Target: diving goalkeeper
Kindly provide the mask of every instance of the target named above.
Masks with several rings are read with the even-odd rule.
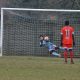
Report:
[[[43,47],[41,46],[46,47],[47,47],[50,54],[52,54],[52,55],[57,57],[61,57],[62,56],[55,51],[58,49],[60,48],[58,47],[52,43],[50,41],[49,36],[45,35],[46,36],[40,35],[40,47]]]

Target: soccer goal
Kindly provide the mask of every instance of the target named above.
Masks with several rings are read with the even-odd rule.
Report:
[[[35,9],[19,8],[1,8],[1,51],[0,56],[5,55],[9,56],[12,55],[32,55],[37,56],[35,55],[40,56],[47,56],[49,55],[48,52],[47,48],[40,47],[39,42],[39,36],[41,35],[45,35],[45,34],[49,35],[52,42],[57,45],[60,46],[60,31],[62,27],[63,25],[64,27],[64,22],[65,20],[69,20],[70,21],[70,25],[72,25],[73,26],[75,30],[75,34],[76,46],[74,47],[74,51],[75,55],[79,55],[80,53],[80,48],[79,50],[80,46],[80,10],[71,10],[55,9]],[[58,52],[60,52],[59,50]]]

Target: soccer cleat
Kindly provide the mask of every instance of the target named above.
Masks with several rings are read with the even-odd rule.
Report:
[[[71,60],[71,64],[74,64],[73,60],[72,62]]]
[[[67,60],[65,60],[65,64],[67,64]]]
[[[67,61],[65,61],[65,64],[67,64]]]

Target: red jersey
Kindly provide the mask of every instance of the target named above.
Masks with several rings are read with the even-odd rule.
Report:
[[[70,26],[64,26],[61,30],[61,35],[62,33],[63,37],[62,43],[65,44],[73,44],[73,39],[72,34],[74,34],[74,29]]]

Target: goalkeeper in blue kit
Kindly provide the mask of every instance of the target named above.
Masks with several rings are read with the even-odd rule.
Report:
[[[41,46],[46,47],[47,47],[50,54],[52,54],[52,55],[57,57],[61,57],[62,56],[55,51],[58,49],[60,49],[60,47],[58,47],[52,43],[51,43],[49,38],[46,34],[45,36],[41,35],[40,36],[40,47],[43,47]]]

